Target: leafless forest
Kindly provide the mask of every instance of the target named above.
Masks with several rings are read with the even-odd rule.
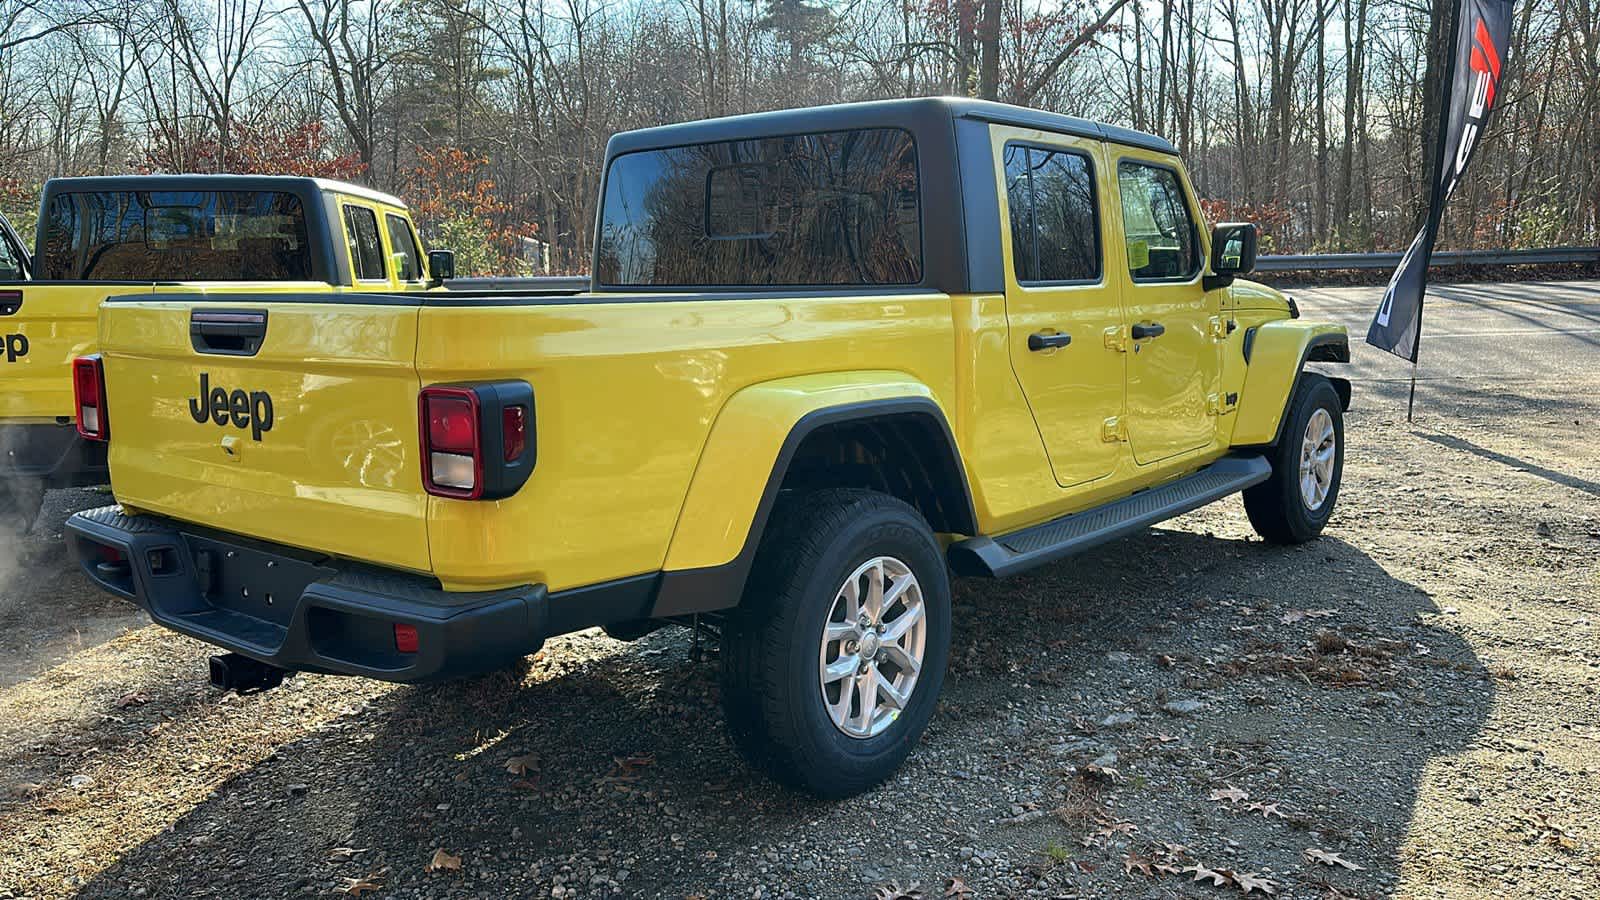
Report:
[[[287,172],[356,179],[399,193],[416,207],[430,241],[457,249],[466,270],[585,270],[604,142],[615,131],[681,120],[798,105],[914,95],[970,94],[1100,119],[1166,135],[1185,152],[1213,217],[1247,217],[1262,223],[1270,252],[1398,248],[1417,225],[1433,125],[1425,101],[1441,77],[1451,0],[458,0],[0,0],[0,208],[26,230],[43,180],[56,175],[194,171]],[[1526,0],[1518,5],[1498,120],[1446,219],[1443,246],[1526,246],[1600,243],[1600,0]]]

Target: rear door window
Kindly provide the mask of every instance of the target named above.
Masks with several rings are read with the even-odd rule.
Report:
[[[1083,153],[1013,144],[1007,146],[1004,155],[1014,272],[1019,283],[1070,283],[1098,281],[1101,273],[1101,247],[1097,201],[1091,160]]]
[[[295,194],[272,191],[109,191],[55,194],[45,212],[39,277],[51,280],[170,281],[300,281],[315,278],[304,208]]]
[[[379,235],[375,211],[365,207],[346,205],[344,209],[344,219],[350,248],[352,268],[355,279],[363,281],[388,280],[381,239]]]
[[[405,218],[392,214],[386,214],[385,218],[391,246],[399,264],[398,276],[401,281],[413,282],[421,279],[420,251],[416,244],[412,229]]]
[[[916,148],[911,134],[900,129],[864,129],[703,144],[623,154],[611,162],[605,183],[597,258],[597,282],[609,286],[709,287],[907,285],[919,283],[923,274],[920,187]]]

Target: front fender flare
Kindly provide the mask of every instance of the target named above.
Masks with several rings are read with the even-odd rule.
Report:
[[[1331,323],[1300,320],[1276,320],[1254,328],[1244,344],[1248,368],[1235,415],[1231,441],[1232,446],[1262,446],[1276,443],[1284,420],[1285,411],[1308,361],[1348,362],[1350,358],[1348,333],[1344,326]]]

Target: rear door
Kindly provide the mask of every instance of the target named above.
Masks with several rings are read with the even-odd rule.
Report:
[[[265,295],[197,299],[168,294],[138,302],[108,302],[101,316],[101,348],[105,359],[110,429],[110,466],[119,501],[133,508],[171,515],[186,521],[351,558],[420,571],[430,569],[419,456],[416,357],[418,307],[414,301],[378,295]]]
[[[1220,364],[1221,291],[1207,292],[1203,286],[1205,252],[1201,215],[1185,178],[1171,159],[1137,150],[1118,148],[1115,170],[1125,254],[1123,297],[1130,327],[1127,359],[1128,437],[1136,461],[1143,466],[1211,446],[1217,434],[1210,401],[1218,386]]]
[[[1001,160],[1002,196],[1008,224],[1006,304],[1011,362],[1045,444],[1058,483],[1065,488],[1090,483],[1111,475],[1124,451],[1116,437],[1125,402],[1125,366],[1114,340],[1108,343],[1106,331],[1119,332],[1124,318],[1117,282],[1106,275],[1103,205],[1104,150],[1095,141],[996,127],[996,157]]]

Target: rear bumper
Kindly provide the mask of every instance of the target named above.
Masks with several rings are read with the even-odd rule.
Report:
[[[0,476],[19,477],[41,480],[47,487],[58,488],[106,484],[109,480],[105,443],[85,441],[71,424],[0,424]]]
[[[490,672],[538,649],[548,632],[549,597],[541,584],[477,594],[446,592],[424,577],[366,566],[148,516],[125,517],[116,506],[77,513],[66,522],[67,542],[84,573],[99,586],[144,608],[159,625],[287,670],[356,675],[410,684]],[[412,626],[418,635],[416,653],[396,649],[395,624]]]

